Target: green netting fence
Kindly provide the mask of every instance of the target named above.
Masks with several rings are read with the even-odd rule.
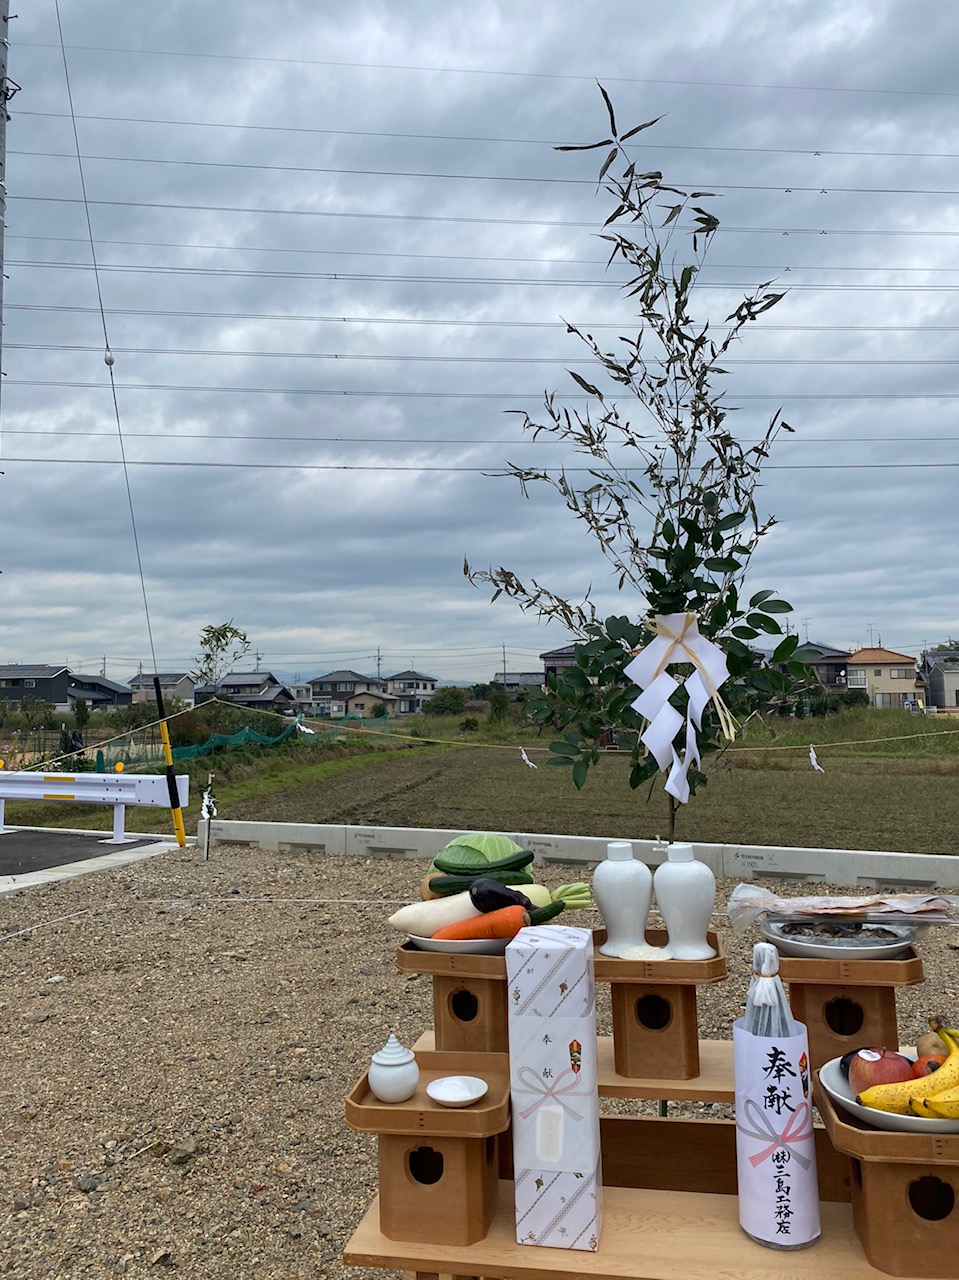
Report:
[[[309,729],[295,721],[287,725],[275,736],[266,735],[245,726],[233,734],[214,733],[201,744],[172,748],[172,760],[176,763],[208,755],[213,751],[250,745],[275,746],[294,738],[301,727],[309,734],[309,740],[335,741],[344,733],[349,733],[352,725],[361,726],[365,734],[372,738],[389,737],[390,727],[387,719],[365,719],[349,715],[336,722],[330,722],[321,729],[316,727]],[[117,763],[122,763],[126,768],[162,763],[163,757],[162,748],[159,743],[142,742],[138,750],[130,743],[115,742],[96,751],[95,766],[97,772],[112,772]]]

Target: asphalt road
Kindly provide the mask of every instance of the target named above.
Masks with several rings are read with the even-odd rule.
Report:
[[[14,829],[0,833],[0,876],[18,876],[98,857],[121,850],[128,851],[161,842],[156,837],[146,836],[121,845],[106,843],[109,839],[109,832],[83,833],[63,831]]]

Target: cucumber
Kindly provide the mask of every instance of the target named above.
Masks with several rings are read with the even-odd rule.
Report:
[[[496,861],[486,863],[471,869],[471,873],[475,870],[474,878],[481,876],[488,876],[492,872],[498,872],[522,869],[532,863],[535,855],[531,852],[522,850]],[[465,874],[462,864],[457,861],[454,856],[446,856],[442,851],[433,858],[433,864],[439,872],[450,874]]]
[[[501,884],[532,884],[535,880],[530,872],[522,869],[511,871],[490,872],[483,869],[477,869],[477,874],[454,874],[434,875],[429,878],[429,888],[432,893],[444,896],[469,890],[475,881],[481,879],[494,880]]]
[[[546,906],[541,908],[534,908],[528,912],[531,926],[545,924],[563,911],[566,906],[565,902],[561,900],[555,900]]]

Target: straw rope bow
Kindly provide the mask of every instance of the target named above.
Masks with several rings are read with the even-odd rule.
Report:
[[[731,741],[736,737],[736,722],[718,691],[729,675],[724,652],[700,633],[695,612],[655,617],[657,636],[627,664],[623,673],[643,690],[631,706],[649,722],[640,738],[663,771],[670,770],[664,789],[683,804],[689,799],[688,770],[701,760],[696,733],[702,726],[702,715],[710,700],[714,704],[723,734]],[[668,700],[681,684],[666,670],[673,663],[690,663],[694,669],[683,683],[688,695],[685,746],[682,758],[675,749],[674,740],[684,723],[683,717]]]

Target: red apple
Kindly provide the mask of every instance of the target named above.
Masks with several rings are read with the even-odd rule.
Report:
[[[913,1073],[915,1077],[921,1078],[939,1069],[939,1068],[946,1059],[946,1054],[927,1054],[919,1058],[915,1063],[913,1067]]]
[[[849,1087],[854,1096],[858,1096],[874,1085],[900,1083],[914,1078],[913,1061],[898,1053],[881,1047],[860,1049],[851,1060],[849,1071]]]

